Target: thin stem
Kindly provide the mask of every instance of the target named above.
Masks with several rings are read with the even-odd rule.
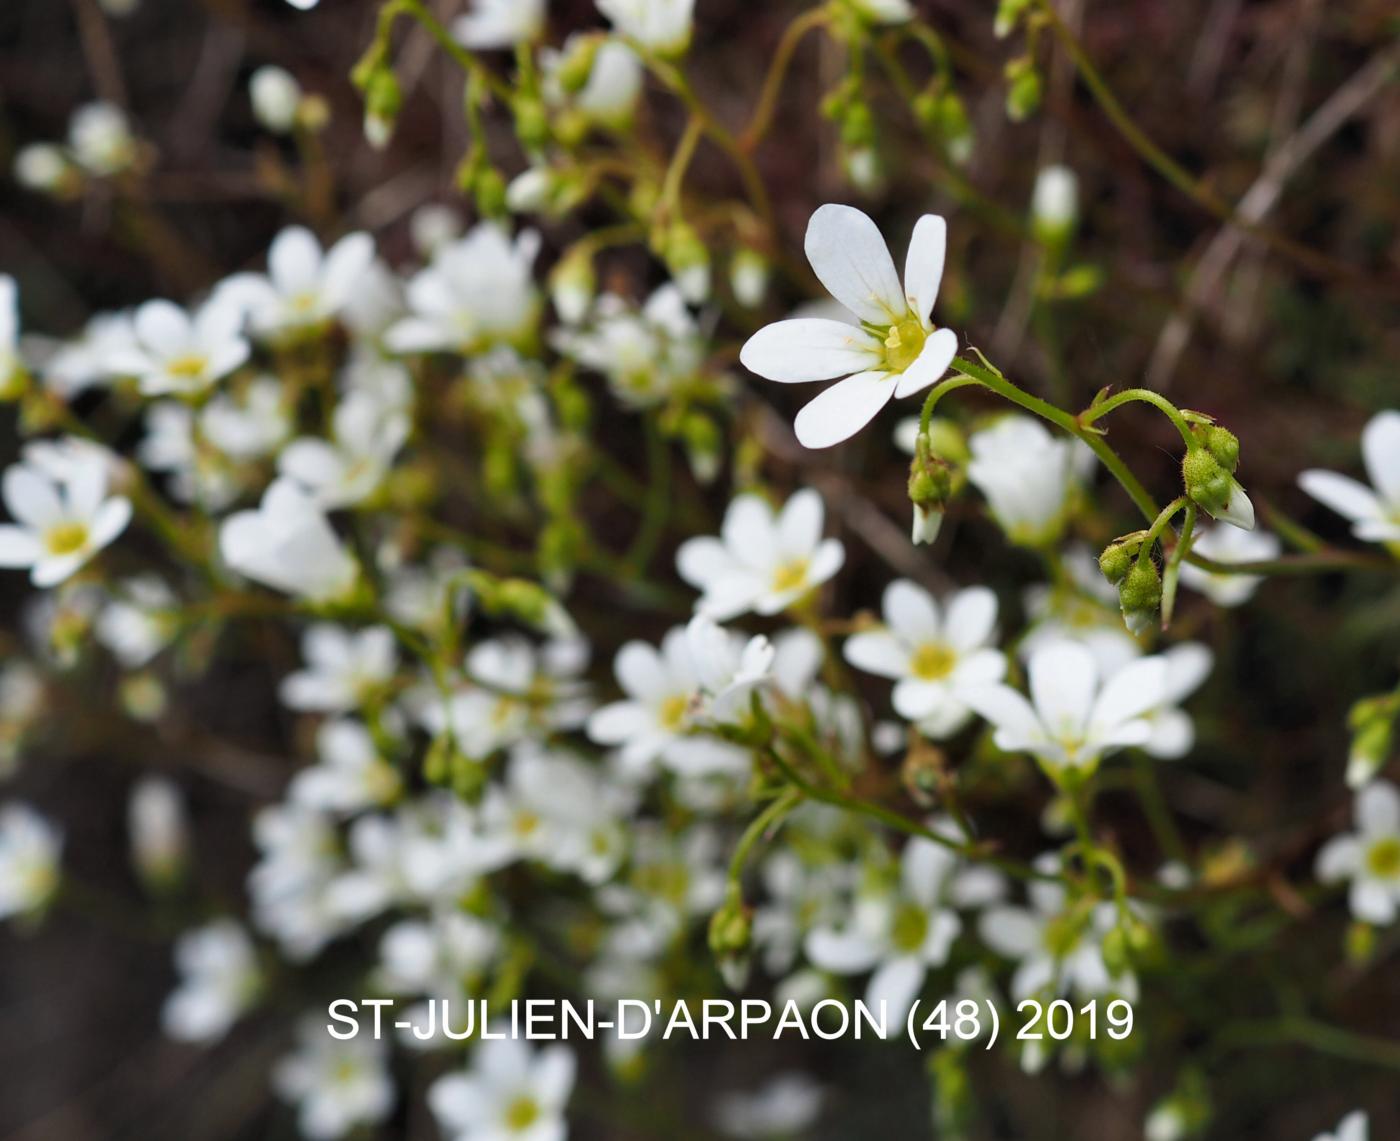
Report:
[[[744,869],[750,854],[756,843],[781,821],[787,814],[804,800],[804,795],[799,788],[789,788],[774,800],[756,817],[749,824],[738,843],[731,859],[728,876],[729,880],[737,885],[741,882]]]
[[[1195,446],[1196,440],[1189,423],[1172,402],[1157,392],[1143,388],[1131,388],[1118,393],[1094,405],[1079,416],[1078,420],[1083,426],[1088,427],[1111,412],[1131,402],[1143,402],[1154,406],[1170,419],[1188,446]]]
[[[819,6],[801,13],[790,22],[783,34],[773,56],[757,103],[747,126],[737,139],[738,146],[745,152],[751,153],[770,128],[785,75],[800,41],[810,31],[824,24],[828,18],[825,9]]]

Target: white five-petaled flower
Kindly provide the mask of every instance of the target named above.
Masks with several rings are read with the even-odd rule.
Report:
[[[805,244],[806,254],[821,283],[861,324],[811,317],[793,318],[766,326],[747,341],[741,353],[742,364],[759,375],[785,384],[846,377],[820,394],[799,412],[794,425],[799,442],[810,448],[825,448],[849,438],[871,421],[890,399],[917,394],[941,378],[956,354],[959,340],[950,329],[934,327],[930,314],[942,279],[946,248],[946,224],[940,216],[924,215],[916,224],[907,254],[902,287],[886,244],[873,220],[853,207],[828,203],[816,210],[809,223]]]
[[[135,313],[133,324],[136,344],[115,349],[106,361],[109,373],[138,377],[143,396],[174,394],[190,395],[202,393],[246,362],[252,349],[240,332],[243,316],[240,308],[215,295],[192,315],[169,301],[155,300],[143,304]]]
[[[221,919],[182,934],[176,942],[173,956],[182,981],[167,998],[162,1011],[162,1024],[167,1035],[177,1040],[191,1042],[210,1042],[223,1037],[238,1018],[256,1000],[261,982],[254,946],[243,928],[232,919]]]
[[[492,223],[481,223],[461,239],[439,249],[432,262],[408,283],[407,298],[411,314],[392,325],[385,334],[386,345],[396,353],[465,351],[499,343],[511,343],[527,338],[533,331],[542,302],[531,271],[541,242],[538,233],[527,229],[512,240],[506,231]]]
[[[1165,704],[1168,693],[1168,663],[1161,657],[1142,658],[1131,662],[1109,677],[1103,678],[1091,650],[1073,641],[1042,646],[1030,656],[1028,667],[1031,700],[1006,685],[967,688],[962,695],[964,701],[995,727],[996,746],[1007,752],[1025,752],[1034,755],[1052,774],[1064,770],[1092,771],[1104,754],[1123,747],[1147,745],[1155,731],[1147,715]]]
[[[399,797],[404,785],[398,769],[382,756],[369,730],[359,722],[347,719],[333,719],[322,724],[317,733],[318,762],[296,774],[288,789],[288,800],[311,808],[334,813],[353,813],[362,809],[390,804]]]
[[[43,910],[59,886],[59,858],[63,841],[62,833],[29,806],[21,803],[9,803],[0,809],[0,919],[36,914]]]
[[[546,0],[473,0],[472,9],[457,19],[452,26],[453,35],[463,45],[478,50],[508,48],[537,39],[545,26]]]
[[[1371,487],[1346,476],[1326,470],[1307,470],[1300,475],[1299,484],[1309,495],[1352,521],[1354,536],[1364,541],[1400,545],[1400,411],[1384,411],[1369,420],[1362,434],[1362,452]]]
[[[323,603],[345,598],[353,589],[358,577],[358,565],[334,532],[318,504],[293,481],[284,477],[276,480],[268,487],[258,508],[237,512],[222,523],[219,538],[220,551],[225,563],[244,576],[312,602]]]
[[[282,702],[292,709],[308,712],[346,713],[357,710],[366,699],[393,678],[396,667],[396,654],[393,633],[388,627],[376,626],[353,632],[332,624],[318,623],[308,628],[302,639],[301,648],[307,666],[283,679],[279,692]]]
[[[902,1023],[930,968],[942,966],[963,926],[952,906],[961,903],[983,902],[1000,890],[1000,883],[979,873],[960,883],[959,860],[949,848],[918,836],[907,843],[900,862],[900,887],[893,894],[856,898],[850,922],[842,927],[820,926],[810,932],[805,943],[806,956],[819,968],[841,974],[855,974],[874,969],[864,999],[873,1009],[885,1002],[887,1015],[897,1024]]]
[[[696,609],[719,622],[751,610],[764,616],[780,612],[835,575],[844,562],[845,552],[839,540],[821,538],[825,510],[820,495],[810,488],[795,492],[776,516],[769,504],[757,494],[742,494],[732,501],[726,512],[719,537],[693,537],[681,545],[676,556],[680,577],[703,592]]]
[[[293,226],[280,231],[268,250],[268,274],[243,273],[228,279],[219,286],[217,294],[220,301],[246,314],[252,330],[259,335],[273,335],[319,325],[338,315],[348,302],[375,259],[373,238],[363,232],[350,233],[325,251],[315,236],[305,227]]]
[[[437,1080],[428,1090],[428,1104],[450,1141],[563,1141],[567,1131],[563,1114],[575,1082],[576,1062],[572,1051],[559,1044],[535,1052],[522,1040],[505,1036],[481,1041],[476,1047],[467,1073],[452,1073]]]
[[[661,55],[679,55],[685,51],[690,41],[695,0],[596,0],[597,9],[621,34],[634,40],[645,49]]]
[[[946,737],[957,731],[971,717],[971,710],[959,699],[959,691],[970,685],[988,685],[1002,681],[1007,665],[1003,653],[989,647],[995,635],[997,604],[995,595],[986,587],[973,587],[957,592],[946,602],[946,613],[928,592],[905,579],[889,584],[883,596],[884,626],[855,634],[845,642],[844,657],[857,668],[897,681],[892,696],[895,710],[934,737]]]
[[[318,504],[328,509],[354,505],[364,501],[380,489],[411,429],[410,419],[406,412],[384,407],[376,397],[366,392],[354,392],[344,398],[333,412],[333,440],[305,436],[291,442],[279,456],[278,471],[304,487]]]
[[[132,506],[127,498],[107,495],[108,461],[100,451],[74,450],[59,471],[41,470],[30,462],[13,465],[5,471],[2,488],[4,503],[17,523],[0,525],[0,567],[29,568],[33,584],[49,588],[67,579],[123,531],[131,518]]]
[[[299,1104],[298,1122],[303,1135],[313,1141],[327,1141],[347,1135],[359,1126],[372,1126],[387,1117],[395,1102],[395,1087],[388,1068],[385,1043],[363,1031],[342,1041],[332,1037],[321,1020],[307,1021],[300,1030],[298,1050],[278,1062],[272,1074],[274,1088],[285,1099]]]
[[[984,494],[996,519],[1013,543],[1039,547],[1058,538],[1079,485],[1084,461],[1092,462],[1092,453],[1072,439],[1053,436],[1041,423],[1026,416],[1014,414],[1001,417],[995,424],[970,436],[969,445],[972,457],[967,469],[968,479]]]
[[[1347,879],[1351,881],[1349,900],[1352,913],[1358,919],[1371,924],[1388,924],[1394,922],[1400,907],[1400,790],[1386,781],[1373,781],[1357,793],[1354,807],[1356,832],[1332,838],[1317,854],[1316,869],[1319,879],[1329,882]]]
[[[1249,531],[1233,526],[1199,527],[1191,546],[1192,552],[1223,564],[1273,560],[1280,555],[1281,545],[1277,536],[1260,530]],[[1249,600],[1263,580],[1263,576],[1209,571],[1185,561],[1180,569],[1181,583],[1203,594],[1218,606],[1233,607],[1241,605]]]

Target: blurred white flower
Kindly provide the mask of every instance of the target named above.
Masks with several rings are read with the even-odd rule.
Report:
[[[388,1116],[395,1102],[395,1090],[388,1068],[386,1045],[365,1031],[343,1041],[330,1037],[322,1021],[314,1018],[301,1026],[297,1051],[279,1061],[273,1071],[273,1086],[282,1098],[299,1105],[298,1123],[303,1136],[314,1141],[327,1141],[344,1136],[361,1127],[372,1127]],[[302,0],[291,0],[299,6],[311,7]]]
[[[1058,538],[1082,479],[1082,467],[1086,457],[1092,462],[1092,454],[1072,439],[1052,436],[1038,421],[1016,413],[999,418],[994,425],[973,434],[968,441],[972,457],[967,469],[968,479],[986,496],[993,515],[1012,541],[1025,546],[1042,546]]]
[[[127,817],[133,865],[143,881],[158,888],[176,882],[182,875],[189,855],[190,843],[189,825],[184,802],[177,786],[167,778],[145,777],[134,786],[129,797]]]
[[[715,1124],[719,1131],[739,1141],[768,1141],[800,1135],[816,1123],[825,1099],[823,1090],[814,1078],[799,1072],[778,1074],[753,1091],[725,1091],[717,1098],[713,1115]]]
[[[672,56],[684,53],[690,41],[695,0],[595,0],[598,10],[621,34],[634,40],[644,48],[659,55]]]
[[[307,961],[345,927],[345,920],[332,906],[331,889],[342,868],[339,839],[330,817],[321,812],[289,801],[264,808],[253,817],[252,836],[261,858],[247,876],[254,923],[259,929],[277,940],[286,956],[295,961]]]
[[[167,1036],[180,1041],[208,1043],[221,1039],[258,997],[262,981],[253,944],[243,928],[232,919],[221,919],[181,935],[176,941],[174,951],[175,964],[180,976],[180,984],[166,999],[162,1012],[162,1024]]]
[[[471,1066],[466,1073],[452,1073],[438,1079],[428,1090],[428,1105],[449,1141],[563,1141],[568,1131],[563,1114],[574,1085],[576,1069],[574,1054],[564,1045],[555,1045],[535,1052],[523,1041],[507,1036],[478,1042],[472,1054]]]
[[[33,143],[20,148],[15,157],[13,168],[15,179],[21,185],[31,190],[46,193],[54,193],[60,190],[68,180],[73,171],[68,158],[60,146],[50,143]]]
[[[175,304],[161,299],[144,303],[134,315],[135,344],[114,346],[106,362],[109,373],[138,377],[142,395],[153,396],[172,394],[190,395],[202,393],[246,362],[252,349],[240,330],[243,318],[239,308],[224,301],[217,294],[191,315]]]
[[[529,42],[539,37],[544,28],[547,0],[472,0],[471,10],[456,19],[452,25],[452,34],[464,46],[475,49],[502,49]]]
[[[237,512],[222,523],[219,534],[220,553],[228,566],[248,578],[317,604],[343,600],[354,588],[358,579],[358,566],[328,523],[319,505],[293,481],[280,477],[269,486],[258,509]]]
[[[198,425],[206,441],[230,460],[244,462],[263,458],[276,452],[287,438],[292,428],[292,417],[286,390],[280,381],[269,375],[255,379],[234,393],[221,392],[209,400],[199,412]]]
[[[411,314],[389,327],[384,338],[391,351],[406,353],[467,351],[498,343],[511,343],[530,337],[542,303],[531,272],[541,239],[535,231],[526,230],[512,240],[506,231],[494,223],[480,223],[459,240],[439,249],[431,264],[408,283],[407,298]]]
[[[362,391],[345,396],[333,413],[333,440],[305,436],[291,442],[279,456],[278,469],[282,476],[291,478],[306,489],[316,503],[328,510],[362,503],[380,489],[411,429],[410,419],[405,412],[384,408],[376,398]]]
[[[726,511],[719,537],[693,537],[682,544],[676,555],[680,577],[703,592],[696,609],[719,622],[751,610],[764,615],[775,614],[795,603],[836,574],[844,562],[844,548],[838,539],[822,539],[824,508],[820,494],[809,488],[794,493],[778,514],[757,494],[742,494],[733,500]]]
[[[823,286],[862,323],[811,317],[794,318],[768,325],[748,339],[741,352],[741,361],[751,372],[785,384],[846,377],[820,394],[799,412],[794,425],[798,440],[808,448],[825,448],[849,438],[871,421],[892,398],[910,396],[930,386],[942,376],[957,353],[958,341],[952,330],[935,328],[930,315],[942,278],[946,248],[946,224],[940,216],[924,215],[917,222],[908,250],[902,287],[887,246],[874,222],[859,209],[829,203],[816,210],[809,223],[805,244],[807,257]]]
[[[303,93],[296,79],[284,69],[273,65],[263,65],[255,71],[249,80],[249,94],[254,116],[263,127],[276,134],[289,134],[296,124]]]
[[[350,233],[324,252],[317,238],[305,227],[293,226],[280,231],[268,250],[268,274],[243,273],[227,279],[216,288],[216,300],[245,314],[253,331],[261,336],[273,336],[317,326],[337,316],[355,292],[376,257],[372,238],[363,232]]]
[[[461,214],[450,205],[435,202],[425,204],[414,211],[410,219],[410,232],[414,248],[423,259],[431,259],[444,247],[461,237],[463,225]]]
[[[1223,564],[1273,560],[1281,553],[1281,542],[1275,535],[1259,530],[1249,531],[1233,526],[1200,527],[1191,545],[1191,551]],[[1183,561],[1180,570],[1180,579],[1183,584],[1205,595],[1218,606],[1235,607],[1248,601],[1263,580],[1263,576],[1212,572]]]
[[[553,107],[569,106],[592,121],[614,128],[624,127],[631,118],[642,89],[644,69],[636,54],[626,44],[615,38],[608,38],[600,42],[576,32],[565,40],[562,50],[544,48],[541,53],[544,98]],[[576,69],[583,53],[588,53],[589,71],[582,87],[575,91],[566,90],[562,78],[563,69]]]
[[[116,586],[113,598],[103,607],[95,626],[96,637],[127,668],[136,669],[145,665],[170,643],[178,629],[178,599],[163,580],[155,574],[144,574],[123,581]]]
[[[95,102],[80,107],[72,115],[69,125],[69,143],[75,161],[89,173],[102,177],[118,174],[132,165],[136,156],[136,145],[126,116],[120,108],[105,102]]]
[[[1034,755],[1052,774],[1066,768],[1091,773],[1104,754],[1126,746],[1145,746],[1154,736],[1154,727],[1147,715],[1168,701],[1168,664],[1162,657],[1143,658],[1129,663],[1110,676],[1102,677],[1092,652],[1080,643],[1065,642],[1042,646],[1031,655],[1028,666],[1031,701],[1007,685],[970,687],[961,694],[964,701],[996,728],[995,744],[1005,752],[1025,752]]]
[[[46,819],[26,804],[12,802],[0,807],[0,919],[31,916],[42,912],[60,886],[59,859],[63,843],[62,833]]]
[[[1303,472],[1299,477],[1299,486],[1312,497],[1353,522],[1353,535],[1364,541],[1400,545],[1400,411],[1384,411],[1373,417],[1364,428],[1361,441],[1365,466],[1371,482],[1370,488],[1351,478],[1334,472],[1314,469]]]
[[[1152,729],[1151,737],[1141,745],[1145,752],[1159,759],[1179,759],[1189,752],[1195,741],[1194,723],[1189,715],[1177,706],[1201,686],[1213,667],[1214,656],[1210,649],[1200,643],[1183,643],[1171,647],[1158,656],[1165,664],[1166,670],[1162,700],[1144,716]]]
[[[1332,838],[1322,847],[1316,858],[1316,875],[1324,882],[1350,880],[1350,905],[1352,913],[1358,920],[1377,925],[1393,923],[1400,908],[1400,790],[1388,782],[1376,780],[1358,790],[1354,805],[1356,832]]]
[[[302,638],[301,649],[307,666],[283,679],[279,691],[280,699],[291,709],[306,712],[349,713],[360,708],[367,698],[383,688],[394,676],[398,664],[393,632],[385,626],[376,626],[353,632],[330,623],[318,623],[309,627]]]
[[[108,495],[108,460],[98,451],[74,452],[57,471],[38,470],[31,461],[7,467],[0,488],[6,506],[16,523],[0,525],[0,567],[29,568],[31,580],[36,586],[49,587],[66,580],[120,535],[130,521],[133,507],[127,498]]]
[[[843,651],[847,661],[861,670],[897,681],[891,698],[897,712],[936,739],[952,735],[969,720],[973,712],[958,698],[959,691],[969,685],[983,685],[1001,682],[1007,665],[1003,653],[989,647],[996,634],[997,603],[995,595],[986,587],[973,587],[957,592],[946,601],[946,615],[928,592],[905,579],[889,584],[883,596],[884,627],[856,633],[846,641]]]
[[[1313,1141],[1369,1141],[1369,1117],[1363,1110],[1356,1110],[1347,1114],[1339,1123],[1335,1131],[1318,1134]]]
[[[1045,167],[1038,172],[1033,193],[1031,212],[1033,225],[1043,239],[1060,240],[1073,229],[1078,217],[1078,181],[1075,173],[1066,166],[1057,164]]]
[[[297,772],[286,791],[289,800],[320,811],[347,814],[373,807],[381,807],[395,802],[403,791],[403,779],[394,764],[383,757],[367,728],[358,722],[345,719],[333,719],[323,723],[316,732],[318,763]]]

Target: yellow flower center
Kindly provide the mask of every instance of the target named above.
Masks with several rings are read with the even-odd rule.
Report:
[[[191,354],[173,359],[168,364],[167,369],[170,374],[180,379],[193,380],[201,378],[208,367],[208,361],[206,357],[196,354]]]
[[[927,333],[920,322],[912,316],[889,327],[884,341],[886,366],[891,372],[902,373],[916,360],[922,351],[927,339]]]
[[[540,817],[535,813],[528,811],[521,811],[516,814],[514,821],[515,832],[522,837],[530,836],[537,830],[541,822]]]
[[[81,522],[68,521],[56,524],[48,529],[44,536],[45,545],[51,555],[56,556],[70,555],[82,550],[88,541],[89,535],[88,528]]]
[[[943,643],[923,643],[915,649],[911,659],[910,667],[914,675],[923,680],[939,680],[949,675],[956,664],[957,658],[953,650]]]
[[[797,589],[803,586],[806,580],[810,562],[804,558],[797,558],[779,565],[774,572],[772,582],[772,589],[777,593],[783,593]]]
[[[504,1122],[508,1130],[514,1132],[523,1132],[528,1129],[539,1119],[540,1110],[537,1102],[528,1095],[520,1095],[511,1101],[506,1110],[504,1117]]]
[[[319,299],[315,292],[308,291],[296,294],[289,300],[289,308],[298,315],[307,315],[313,312],[317,307]]]
[[[1370,847],[1366,855],[1367,868],[1376,878],[1389,879],[1400,876],[1400,838],[1388,837],[1377,842]]]
[[[914,904],[904,904],[897,913],[891,929],[891,942],[894,948],[902,952],[911,953],[921,948],[928,934],[928,914]]]
[[[661,726],[665,729],[674,731],[680,727],[685,717],[689,705],[687,697],[683,695],[674,695],[663,702],[660,708],[658,718]]]

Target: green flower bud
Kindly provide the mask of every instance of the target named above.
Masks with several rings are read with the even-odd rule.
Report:
[[[709,252],[693,227],[684,221],[680,221],[671,226],[665,237],[662,255],[672,276],[685,299],[692,304],[702,303],[709,294],[710,272]]]
[[[1227,429],[1217,425],[1208,425],[1197,428],[1196,433],[1202,445],[1226,471],[1233,474],[1238,467],[1240,448],[1239,438]]]
[[[1254,508],[1248,496],[1240,485],[1213,454],[1203,446],[1193,446],[1188,449],[1182,464],[1183,481],[1187,495],[1203,510],[1215,518],[1246,530],[1252,530],[1255,522]]]
[[[1116,540],[1106,547],[1099,557],[1098,563],[1101,571],[1110,584],[1119,585],[1127,576],[1133,564],[1140,542]]]
[[[1115,926],[1104,934],[1101,944],[1101,953],[1106,967],[1110,975],[1116,978],[1124,974],[1131,967],[1127,936],[1121,926]]]
[[[750,947],[752,931],[751,919],[737,885],[731,884],[721,905],[712,915],[708,930],[708,941],[711,952],[719,959],[743,955]]]
[[[1156,564],[1151,558],[1134,560],[1119,585],[1119,600],[1125,623],[1130,632],[1136,635],[1146,630],[1155,618],[1161,603],[1162,595],[1162,580]]]
[[[1375,928],[1369,924],[1358,921],[1349,926],[1346,936],[1346,959],[1354,966],[1364,966],[1374,957],[1377,941]]]
[[[569,94],[576,94],[585,87],[591,75],[596,57],[604,37],[595,34],[577,37],[571,40],[568,50],[562,59],[555,75],[563,90]]]
[[[402,105],[402,92],[395,73],[391,67],[383,64],[373,70],[364,88],[365,96],[365,113],[364,130],[367,141],[377,149],[383,149],[391,139]]]
[[[483,166],[475,174],[472,187],[479,212],[486,218],[501,218],[507,211],[507,185],[504,178],[493,166]]]
[[[542,101],[534,96],[518,96],[515,101],[513,108],[516,132],[522,146],[528,151],[537,151],[548,143],[550,138],[549,119]]]
[[[1367,698],[1357,702],[1348,713],[1348,724],[1352,734],[1346,776],[1347,785],[1355,790],[1371,780],[1385,763],[1393,747],[1395,718],[1400,712],[1400,702],[1393,696]]]
[[[997,38],[1004,38],[1010,35],[1017,27],[1033,4],[1033,0],[1000,0],[997,10],[994,23],[994,33]]]
[[[1007,114],[1012,121],[1019,122],[1029,118],[1039,107],[1042,96],[1042,81],[1030,56],[1023,56],[1009,62],[1004,73],[1008,83],[1006,104]]]

